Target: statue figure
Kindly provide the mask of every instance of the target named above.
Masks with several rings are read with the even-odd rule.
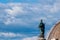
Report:
[[[45,29],[45,25],[41,19],[41,21],[39,26],[40,30],[40,37],[44,38]]]

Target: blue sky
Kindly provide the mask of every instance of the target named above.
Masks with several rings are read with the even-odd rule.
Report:
[[[38,36],[39,34],[40,36],[40,31],[38,27],[41,19],[43,19],[43,20],[45,24],[45,34],[47,37],[47,34],[54,24],[55,25],[60,19],[60,4],[59,6],[60,2],[59,0],[0,0],[0,40],[37,40]]]

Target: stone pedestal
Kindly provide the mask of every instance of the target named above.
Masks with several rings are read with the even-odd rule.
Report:
[[[40,40],[45,40],[47,39],[41,38],[37,39]]]

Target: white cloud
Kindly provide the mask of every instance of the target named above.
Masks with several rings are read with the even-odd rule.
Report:
[[[60,8],[60,4],[59,6],[60,2],[59,0],[55,0],[57,1],[53,4],[51,9],[50,10],[51,13],[55,13],[59,12]]]
[[[20,40],[26,37],[27,37],[27,35],[18,33],[8,32],[0,32],[0,40]]]
[[[21,40],[38,40],[38,37],[36,36],[32,36],[34,37],[28,37]]]
[[[39,6],[39,4],[35,4],[23,3],[6,3],[8,4],[4,4],[4,6],[7,5],[6,8],[1,9],[4,10],[6,13],[7,14],[5,18],[4,16],[5,20],[3,22],[8,25],[9,24],[16,24],[14,23],[19,24],[23,24],[24,22],[25,25],[30,23],[31,25],[32,22],[36,22],[37,20],[37,22],[41,19],[46,20],[50,18],[53,19],[55,15],[55,14],[52,15],[52,13],[54,13],[58,12],[60,10],[60,6],[57,4],[60,4],[60,3],[55,3],[52,5],[47,4],[49,5],[45,4],[45,5],[40,4]],[[4,3],[0,3],[2,6],[3,4]],[[4,13],[3,11],[2,13]],[[50,14],[51,16],[49,16]],[[0,12],[0,14],[1,14],[1,13]],[[8,16],[7,17],[7,15],[8,15]],[[48,16],[50,17],[47,17]],[[15,18],[12,18],[13,17]],[[17,17],[19,18],[16,18]],[[30,22],[29,23],[29,21],[30,21]]]
[[[22,25],[26,25],[28,24],[24,21],[22,20],[24,19],[18,19],[14,17],[9,17],[11,18],[7,18],[4,22],[4,24],[8,25],[11,24],[15,24]]]
[[[28,37],[26,35],[18,33],[6,32],[0,32],[0,37],[10,38],[19,37],[19,38],[25,36],[23,37]]]
[[[37,36],[29,37],[26,35],[18,33],[6,32],[0,32],[0,39],[3,40],[38,40],[38,37]]]
[[[22,13],[24,13],[24,12],[23,8],[18,6],[14,6],[14,7],[11,8],[13,9],[6,9],[6,11],[9,15],[14,16],[16,16],[18,13],[18,15]]]

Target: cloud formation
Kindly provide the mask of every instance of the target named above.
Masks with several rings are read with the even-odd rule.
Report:
[[[45,24],[46,24],[46,30],[47,30],[46,32],[51,28],[52,25],[54,25],[56,23],[56,21],[59,21],[60,20],[60,5],[59,5],[60,4],[60,1],[58,0],[55,1],[54,0],[47,0],[45,1],[45,0],[41,0],[39,1],[40,3],[26,3],[24,2],[24,3],[0,3],[0,25],[1,27],[0,27],[1,28],[0,31],[2,30],[9,32],[9,33],[3,33],[3,32],[0,32],[0,35],[3,38],[6,37],[6,39],[10,40],[10,38],[13,38],[11,40],[19,40],[20,39],[21,34],[10,33],[9,31],[12,31],[13,32],[14,31],[14,32],[17,32],[18,31],[20,33],[22,30],[24,34],[26,33],[29,34],[29,32],[31,32],[31,33],[40,34],[38,33],[40,31],[37,29],[41,19],[43,19]],[[38,38],[33,36],[33,34],[32,35],[33,37],[27,37],[20,40],[27,40],[28,39],[28,40],[35,40],[35,38],[37,39]],[[15,39],[15,37],[19,37]],[[1,24],[3,24],[2,26]],[[26,28],[25,30],[24,28]],[[3,40],[2,38],[1,40]],[[30,36],[31,34],[29,35]],[[59,15],[57,16],[57,15]],[[27,31],[27,30],[29,30]],[[28,31],[30,31],[28,32]],[[14,35],[12,36],[12,35]],[[29,0],[30,1],[30,0]],[[13,25],[13,26],[12,26]],[[22,28],[21,27],[22,27]],[[22,29],[23,28],[23,29]],[[31,30],[30,30],[31,29]],[[20,36],[19,36],[20,35]],[[9,37],[9,38],[8,37]]]
[[[0,32],[0,40],[22,40],[20,39],[28,36],[23,34],[18,33],[6,32]]]
[[[31,22],[32,23],[32,20],[34,23],[35,21],[39,21],[41,19],[47,20],[48,18],[52,18],[53,21],[56,17],[55,17],[55,14],[59,15],[59,13],[56,12],[59,12],[60,9],[59,8],[60,8],[59,6],[58,3],[55,3],[54,5],[48,5],[46,4],[46,5],[42,5],[42,4],[29,4],[29,3],[8,3],[8,4],[3,4],[3,3],[0,3],[2,5],[0,6],[2,10],[0,11],[1,12],[0,14],[2,15],[1,17],[4,18],[4,20],[5,22],[4,22],[5,24],[18,23],[19,24],[19,23],[26,23],[26,24],[29,24]],[[5,5],[7,5],[6,7]],[[3,7],[4,5],[5,7]],[[18,22],[18,21],[20,21]],[[29,22],[29,21],[31,21]],[[4,12],[3,11],[4,11]],[[2,14],[3,13],[3,14]],[[3,16],[4,15],[4,16]],[[58,16],[57,16],[58,17]],[[50,19],[49,19],[50,20]]]
[[[32,37],[28,37],[21,40],[38,40],[38,37],[36,36]]]

